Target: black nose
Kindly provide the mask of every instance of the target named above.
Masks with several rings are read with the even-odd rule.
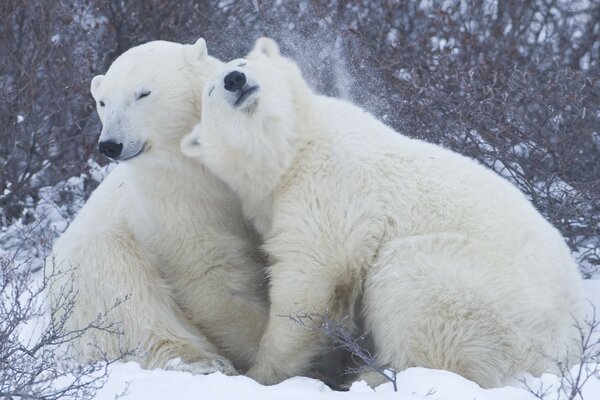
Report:
[[[99,142],[99,152],[104,155],[110,158],[117,158],[121,154],[123,147],[123,143],[117,143],[113,141],[108,140]]]
[[[247,81],[245,75],[241,72],[237,71],[233,71],[225,76],[224,81],[224,86],[227,91],[235,92],[242,89],[246,82]]]

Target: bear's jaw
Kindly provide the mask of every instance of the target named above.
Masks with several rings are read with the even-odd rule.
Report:
[[[258,96],[257,96],[259,89],[259,85],[255,85],[239,91],[241,92],[238,97],[234,102],[233,106],[238,109],[247,112],[251,112],[256,109],[256,105],[258,101]]]

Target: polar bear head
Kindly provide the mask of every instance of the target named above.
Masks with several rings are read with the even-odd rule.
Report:
[[[125,52],[114,61],[105,75],[94,76],[91,83],[91,92],[96,102],[98,114],[103,125],[99,140],[99,151],[114,160],[150,159],[151,155],[158,155],[179,150],[179,143],[183,135],[188,132],[200,118],[202,89],[206,80],[223,64],[219,61],[208,56],[205,40],[200,38],[194,45],[185,45],[164,41],[153,41],[133,48]]]
[[[202,104],[202,122],[195,127],[193,131],[182,140],[181,147],[183,153],[191,157],[199,157],[204,164],[242,196],[250,195],[246,186],[250,183],[253,191],[264,189],[275,185],[294,158],[305,132],[310,125],[310,113],[313,94],[305,82],[299,69],[293,61],[282,56],[275,42],[270,39],[260,38],[246,58],[234,60],[226,64],[208,80],[204,90]]]

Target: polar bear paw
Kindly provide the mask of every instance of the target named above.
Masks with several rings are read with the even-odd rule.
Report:
[[[226,375],[238,375],[238,372],[230,361],[222,357],[217,357],[213,359],[204,359],[193,362],[185,362],[178,358],[169,360],[165,365],[165,370],[169,370],[187,372],[194,374],[210,374],[216,372],[220,372]]]

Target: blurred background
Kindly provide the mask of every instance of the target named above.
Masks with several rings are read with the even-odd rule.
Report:
[[[12,226],[40,226],[51,211],[69,220],[101,179],[106,160],[95,149],[100,126],[89,90],[90,78],[105,71],[117,56],[134,45],[158,39],[189,43],[204,36],[211,54],[225,60],[245,55],[259,36],[270,36],[279,42],[284,53],[297,61],[316,91],[343,98],[362,106],[401,133],[434,142],[479,160],[517,185],[543,215],[562,231],[587,278],[600,267],[600,0],[370,1],[366,0],[302,1],[82,0],[7,0],[0,2],[0,228],[0,245],[8,246],[7,238]]]

